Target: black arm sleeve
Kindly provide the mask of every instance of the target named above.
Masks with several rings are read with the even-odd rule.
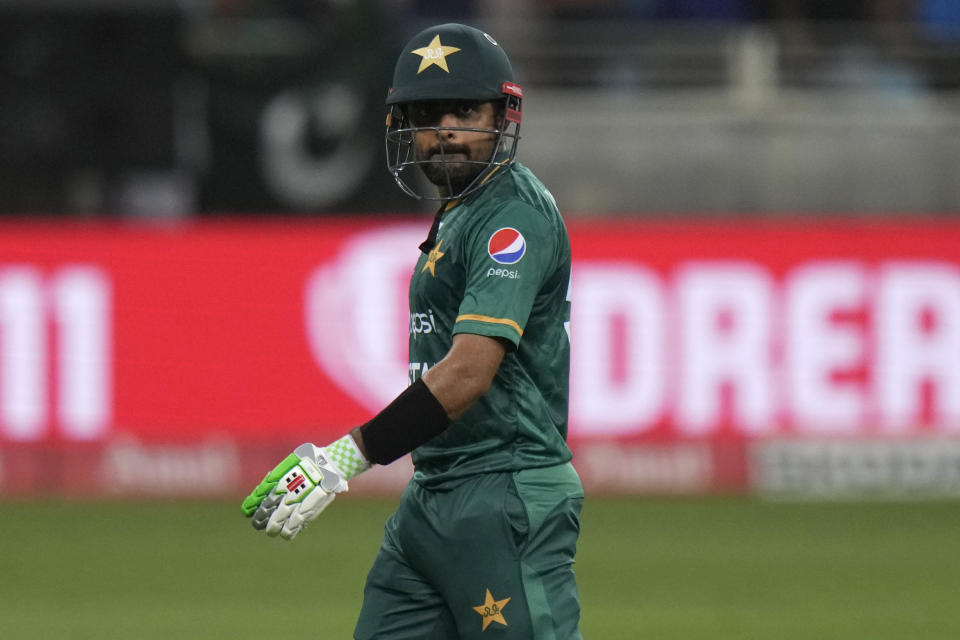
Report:
[[[368,460],[373,463],[385,465],[410,452],[445,430],[451,422],[441,404],[422,380],[418,379],[384,409],[360,428]]]

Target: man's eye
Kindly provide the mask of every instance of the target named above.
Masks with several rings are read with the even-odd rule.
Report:
[[[472,105],[458,105],[458,115],[462,117],[467,117],[472,115],[476,111]]]

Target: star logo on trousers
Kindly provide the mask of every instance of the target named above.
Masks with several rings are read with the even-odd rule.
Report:
[[[503,609],[512,598],[507,598],[499,600],[495,600],[489,589],[486,589],[485,602],[479,606],[473,607],[474,610],[482,616],[482,631],[485,631],[492,622],[496,622],[505,626],[508,626],[503,614]]]

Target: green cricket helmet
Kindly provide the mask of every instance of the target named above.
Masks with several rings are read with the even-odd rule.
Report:
[[[386,150],[388,168],[401,189],[417,199],[446,200],[462,198],[488,182],[497,167],[510,163],[515,157],[520,135],[522,89],[515,83],[512,66],[506,54],[494,38],[481,30],[461,24],[443,24],[426,29],[415,36],[405,45],[395,67],[392,87],[387,96]],[[442,131],[489,132],[495,138],[490,157],[454,161],[460,166],[459,174],[451,168],[441,145],[438,154],[419,159],[414,142],[419,132],[432,132],[439,137]],[[498,116],[494,128],[440,127],[438,121],[426,124],[411,119],[410,104],[461,102],[493,102]],[[435,195],[432,188],[426,194],[413,168],[419,168],[446,189],[443,196]]]

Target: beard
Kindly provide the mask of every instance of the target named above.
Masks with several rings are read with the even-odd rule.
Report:
[[[465,145],[446,145],[442,147],[438,145],[428,150],[426,154],[417,153],[417,158],[420,162],[419,166],[428,180],[439,188],[444,189],[450,188],[452,193],[460,192],[471,183],[487,166],[492,149],[481,151],[486,155],[481,159],[472,155],[469,147]]]

